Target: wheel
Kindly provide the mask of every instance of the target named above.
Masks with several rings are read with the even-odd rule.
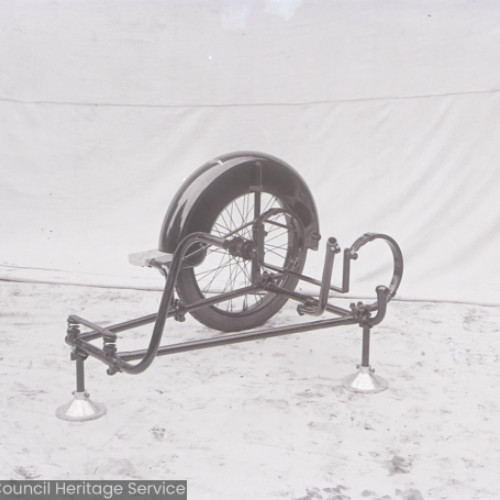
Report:
[[[213,193],[201,193],[201,198],[191,216],[191,225],[197,229],[226,239],[228,244],[226,248],[212,247],[206,249],[192,248],[192,258],[203,252],[203,258],[191,259],[191,264],[180,271],[176,286],[179,298],[187,304],[250,286],[255,273],[267,273],[268,277],[272,276],[274,284],[293,291],[299,278],[283,271],[302,272],[307,253],[301,222],[278,192],[272,192],[274,188],[265,186],[255,192],[246,184],[234,182],[217,191],[216,197]],[[192,316],[209,327],[226,332],[247,329],[259,326],[281,309],[288,299],[286,295],[273,293],[261,289],[250,291],[242,295],[217,304],[208,306],[191,312]]]

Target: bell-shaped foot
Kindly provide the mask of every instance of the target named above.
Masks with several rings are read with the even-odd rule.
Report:
[[[374,393],[383,391],[388,388],[388,382],[382,377],[374,375],[374,370],[368,366],[359,366],[357,372],[342,379],[342,386],[346,389],[353,392],[368,393]]]
[[[104,405],[90,401],[88,392],[74,392],[74,399],[56,409],[56,416],[61,419],[68,421],[76,421],[81,422],[96,419],[102,416],[106,413],[106,409]]]

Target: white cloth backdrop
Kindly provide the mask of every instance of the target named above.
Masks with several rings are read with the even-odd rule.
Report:
[[[302,174],[316,198],[323,237],[335,235],[345,247],[366,231],[390,233],[400,244],[406,260],[401,298],[460,300],[500,305],[500,218],[499,213],[500,157],[500,1],[463,1],[205,0],[19,0],[15,2],[0,1],[0,231],[0,278],[122,285],[162,285],[154,271],[134,269],[127,262],[127,253],[155,247],[165,210],[184,177],[213,156],[237,150],[259,150],[283,158]],[[354,265],[361,288],[374,285],[371,267],[378,267],[369,248]],[[319,276],[323,251],[309,255],[308,272]]]

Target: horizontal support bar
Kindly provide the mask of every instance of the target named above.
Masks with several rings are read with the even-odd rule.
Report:
[[[156,321],[158,313],[154,313],[149,315],[106,327],[105,329],[94,323],[75,315],[69,316],[79,323],[94,329],[92,331],[81,333],[79,336],[82,340],[89,341],[102,337],[102,331],[112,332],[116,333],[139,327]],[[253,286],[249,286],[240,289],[213,297],[200,300],[188,305],[181,305],[177,311],[173,309],[169,309],[167,313],[167,318],[174,316],[177,312],[185,314],[198,309],[236,298],[243,295],[263,289]]]
[[[76,315],[70,315],[68,318],[68,322],[79,324],[83,325],[89,328],[91,328],[96,332],[99,337],[106,337],[112,339],[116,339],[116,333],[109,329],[103,327],[95,323]]]
[[[286,335],[345,325],[356,324],[359,322],[353,317],[349,318],[336,318],[302,323],[269,329],[227,335],[223,335],[211,338],[162,346],[158,348],[157,355],[167,355],[223,345],[233,344]],[[144,350],[117,353],[121,359],[128,361],[140,359],[144,356]]]
[[[284,268],[267,263],[263,262],[262,266],[268,269],[295,277],[302,281],[321,287],[322,283],[321,281]],[[344,289],[333,285],[331,285],[327,288],[331,291],[334,291],[340,293],[345,293]]]
[[[316,301],[318,300],[308,295],[302,294],[298,292],[287,290],[281,287],[274,285],[269,285],[266,289],[272,292],[281,294],[289,296],[290,298],[299,302],[308,302],[312,300]],[[327,303],[325,309],[327,311],[334,314],[345,317],[352,316],[352,311]]]
[[[155,321],[158,313],[154,313],[149,315],[138,318],[120,323],[115,325],[108,326],[106,329],[107,331],[116,333],[149,324]],[[79,337],[80,338],[87,341],[93,340],[97,338],[102,337],[102,334],[94,328],[94,331],[85,332],[80,334]],[[89,324],[91,322],[86,321],[86,323],[80,323],[90,327]],[[83,319],[78,317],[76,318]]]

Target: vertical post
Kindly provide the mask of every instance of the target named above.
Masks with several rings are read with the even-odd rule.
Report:
[[[361,367],[369,367],[369,359],[370,343],[370,339],[371,327],[365,324],[361,326],[363,330],[362,345],[362,358]]]
[[[331,237],[327,240],[320,292],[316,307],[306,303],[298,306],[297,310],[300,315],[306,314],[319,315],[325,311],[328,301],[335,254],[339,253],[340,249],[335,238]]]
[[[84,364],[84,360],[81,355],[75,354],[76,360],[76,392],[79,393],[84,393],[85,391],[85,387]]]
[[[367,393],[373,393],[380,392],[388,388],[388,382],[383,378],[374,374],[374,369],[370,367],[369,361],[370,353],[370,341],[371,325],[365,322],[360,322],[360,326],[362,327],[362,347],[361,364],[357,366],[357,372],[347,376],[342,379],[342,384],[344,388],[352,392]]]
[[[68,421],[86,421],[98,418],[106,413],[105,405],[91,401],[88,394],[85,389],[85,378],[84,363],[87,355],[76,348],[71,354],[71,359],[75,361],[76,371],[76,391],[73,392],[73,399],[56,409],[56,416],[61,419]],[[70,316],[68,320],[67,336],[71,337],[75,341],[80,334],[79,323],[74,317]]]
[[[251,271],[252,275],[252,283],[255,284],[260,275],[260,269],[259,262],[263,261],[264,255],[264,226],[262,222],[259,222],[256,227],[254,236],[256,252],[252,259]],[[256,182],[255,186],[251,186],[251,188],[254,192],[254,221],[260,218],[262,209],[261,204],[262,200],[263,166],[259,161],[256,165]]]

